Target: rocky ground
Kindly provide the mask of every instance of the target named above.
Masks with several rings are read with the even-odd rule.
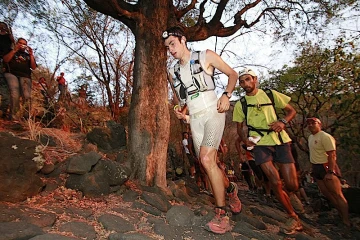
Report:
[[[42,174],[41,178],[45,186],[40,193],[24,201],[16,202],[0,202],[0,240],[23,240],[28,239],[37,240],[94,239],[98,240],[107,239],[111,240],[124,239],[132,240],[155,239],[195,240],[210,239],[317,239],[360,239],[360,214],[351,214],[353,229],[346,229],[342,226],[335,210],[324,207],[320,199],[312,198],[312,204],[305,206],[306,213],[300,215],[304,227],[303,231],[290,236],[280,233],[280,228],[284,228],[287,220],[286,215],[281,206],[275,200],[267,201],[257,194],[250,192],[244,182],[238,181],[239,191],[239,197],[242,202],[243,209],[240,214],[231,216],[232,231],[222,235],[213,234],[205,230],[204,225],[213,218],[214,198],[207,193],[200,191],[192,178],[168,179],[168,189],[162,189],[142,186],[129,180],[117,188],[110,194],[105,194],[101,197],[85,197],[83,192],[73,190],[65,187],[66,174]],[[43,153],[46,159],[63,163],[82,148],[83,137],[69,135],[54,129],[47,129],[46,135],[54,134],[59,143],[50,148],[49,142]],[[22,142],[15,145],[11,145],[1,153],[1,160],[8,156],[1,166],[2,173],[0,177],[4,184],[11,179],[5,168],[5,162],[14,161],[17,155],[11,155],[22,149]],[[27,139],[23,127],[18,124],[8,124],[1,123],[0,131],[10,131]],[[16,186],[14,190],[20,190],[19,182]],[[19,165],[16,171],[25,167]],[[54,173],[61,168],[55,168]],[[88,151],[96,151],[95,148]]]
[[[30,239],[34,240],[91,239],[180,239],[196,240],[207,239],[344,239],[360,239],[360,234],[358,230],[360,225],[360,217],[356,215],[351,215],[354,228],[350,231],[345,231],[334,210],[318,213],[312,212],[311,207],[307,206],[306,213],[301,216],[305,231],[289,236],[279,233],[279,229],[285,226],[286,215],[278,203],[260,200],[258,195],[249,192],[243,182],[238,182],[239,196],[242,201],[243,209],[241,213],[231,217],[233,227],[232,231],[223,235],[219,235],[207,232],[203,225],[213,217],[213,197],[199,192],[195,184],[190,180],[169,181],[169,189],[176,189],[175,196],[156,188],[140,187],[128,181],[117,193],[95,199],[84,198],[81,193],[61,187],[50,191],[45,191],[40,195],[17,204],[0,202],[0,240],[11,240]]]

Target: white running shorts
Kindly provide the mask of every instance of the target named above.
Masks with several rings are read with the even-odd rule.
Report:
[[[219,113],[217,110],[216,104],[205,109],[190,116],[190,123],[193,140],[196,153],[197,156],[199,156],[200,146],[203,146],[215,148],[217,150],[221,141],[225,125],[225,113]]]

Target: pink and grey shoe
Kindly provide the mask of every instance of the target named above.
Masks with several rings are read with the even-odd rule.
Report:
[[[234,187],[234,189],[231,193],[227,193],[227,194],[229,201],[229,205],[232,212],[232,213],[237,214],[241,212],[242,208],[241,202],[238,197],[238,187],[236,183],[230,182]]]
[[[205,229],[211,232],[219,234],[223,234],[229,231],[231,231],[232,227],[231,227],[229,218],[226,214],[225,210],[224,210],[220,208],[215,208],[215,212],[216,214],[214,218],[208,223],[205,225]]]
[[[299,218],[297,217],[299,216],[294,216],[296,217],[290,217],[285,224],[285,227],[280,228],[280,232],[281,232],[287,235],[291,235],[303,230],[303,227]]]

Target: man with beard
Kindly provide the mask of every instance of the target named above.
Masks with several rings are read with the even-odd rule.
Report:
[[[292,234],[298,231],[302,230],[302,225],[290,202],[289,197],[286,192],[282,189],[282,182],[275,164],[276,163],[284,180],[286,191],[293,192],[298,189],[298,184],[295,166],[290,146],[291,140],[285,130],[287,122],[291,121],[295,117],[296,113],[295,109],[289,104],[291,98],[274,90],[268,93],[261,89],[258,89],[258,78],[254,71],[250,69],[245,69],[239,72],[239,83],[246,93],[244,105],[240,100],[235,105],[233,115],[233,121],[237,122],[237,131],[241,140],[248,147],[253,147],[253,151],[255,159],[255,163],[259,165],[269,180],[272,189],[277,199],[284,207],[289,216],[287,227],[281,231],[286,234]],[[283,118],[278,119],[274,108],[283,109],[286,114]],[[246,124],[248,131],[244,131],[243,125]],[[242,108],[246,105],[246,109]]]

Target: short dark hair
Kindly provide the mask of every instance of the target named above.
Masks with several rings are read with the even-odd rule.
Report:
[[[9,28],[8,24],[4,22],[0,21],[0,24],[2,24],[6,25],[7,28]]]
[[[183,137],[185,137],[185,134],[188,134],[188,132],[183,132]]]
[[[26,41],[26,45],[28,42],[25,38],[20,37],[20,39],[19,37],[17,41],[18,43],[21,39],[22,40]]]
[[[175,36],[179,38],[180,41],[181,39],[181,37],[185,35],[183,30],[182,28],[178,26],[173,26],[175,27],[171,27],[167,29],[167,30],[163,32],[162,37],[164,40],[171,36]]]

